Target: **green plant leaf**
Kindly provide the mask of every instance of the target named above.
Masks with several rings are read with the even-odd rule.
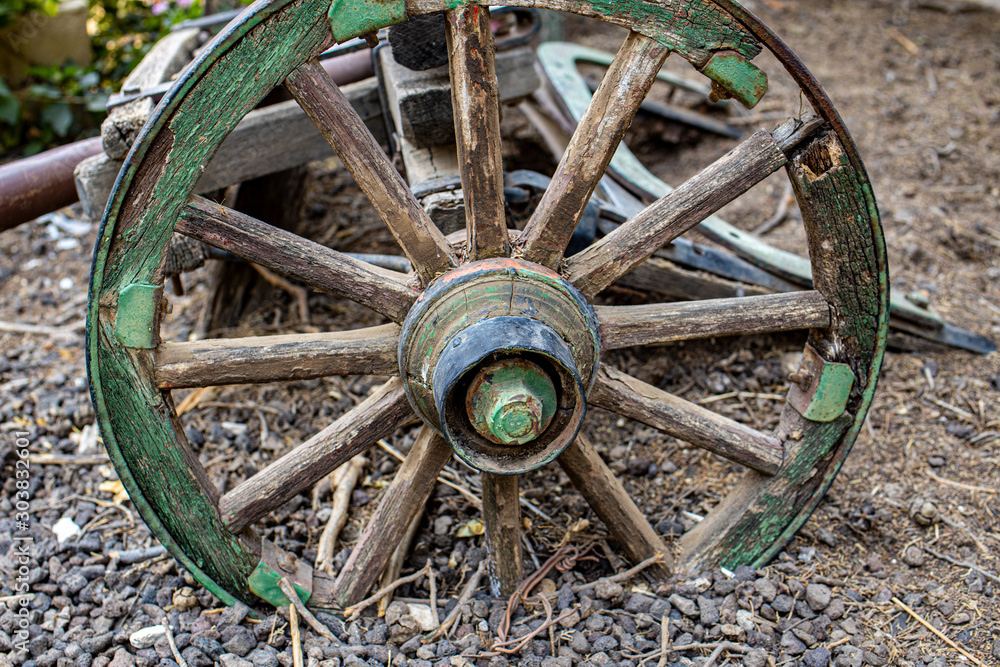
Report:
[[[68,104],[60,102],[46,107],[41,114],[41,118],[42,122],[52,128],[55,134],[60,137],[65,137],[69,131],[74,119],[72,110]]]
[[[0,93],[0,122],[13,126],[17,123],[20,110],[20,104],[17,98],[12,95]]]
[[[106,111],[106,107],[109,95],[104,92],[100,92],[87,97],[86,110],[95,113],[102,113]]]

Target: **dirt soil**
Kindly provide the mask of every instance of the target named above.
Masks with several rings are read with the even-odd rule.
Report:
[[[972,664],[893,601],[909,599],[916,615],[985,664],[1000,665],[1000,353],[982,356],[894,336],[870,414],[850,457],[818,510],[765,575],[831,585],[857,629],[850,642],[866,646],[868,664]],[[889,250],[892,290],[927,300],[947,321],[997,341],[1000,335],[1000,15],[959,2],[903,0],[759,0],[747,4],[791,46],[822,83],[851,130],[872,179]],[[0,235],[0,385],[6,500],[13,494],[13,433],[30,430],[40,479],[33,484],[36,499],[61,498],[61,504],[37,505],[37,520],[48,529],[63,515],[102,532],[103,550],[145,548],[154,543],[128,509],[116,511],[114,476],[91,441],[93,417],[86,394],[82,328],[90,253],[97,229],[77,230],[39,221]],[[175,393],[175,403],[191,405],[185,421],[191,441],[204,445],[203,463],[223,490],[315,432],[369,393],[383,379],[365,377]],[[622,366],[691,401],[739,391],[751,397],[714,401],[712,408],[765,429],[777,423],[771,393],[782,392],[802,341],[792,335],[714,341],[620,356]],[[732,465],[598,410],[585,428],[662,533],[683,531],[714,504],[738,473]],[[314,237],[346,251],[395,252],[394,245],[349,178],[325,164],[313,166],[303,214]],[[452,562],[477,544],[476,507],[440,484],[418,532],[404,574],[432,559],[442,571],[441,596],[454,595],[466,573]],[[547,470],[529,475],[522,488],[532,505],[530,539],[542,561],[570,529],[600,539],[605,531],[562,473]],[[322,295],[310,294],[308,324],[287,292],[276,287],[249,312],[233,335],[297,332],[374,325],[377,318]],[[629,135],[640,156],[667,182],[679,182],[733,145],[648,118]],[[330,500],[328,487],[311,499],[301,496],[263,522],[263,534],[312,559]],[[387,450],[376,449],[353,498],[353,512],[341,538],[352,545],[397,465]],[[796,91],[764,59],[773,90],[755,111],[717,115],[744,129],[771,128],[798,106]],[[787,193],[780,178],[773,177],[721,212],[725,218],[750,231],[770,219]],[[186,295],[174,297],[165,337],[185,341],[198,329],[209,270],[185,275]],[[622,33],[571,21],[566,30],[588,43],[614,52]],[[794,212],[767,240],[801,252],[803,238]],[[587,581],[627,568],[623,559],[603,551],[599,562],[582,568]],[[413,442],[413,432],[399,432],[388,444],[404,452]],[[456,468],[454,480],[477,492],[477,476]],[[554,167],[535,146],[533,169]],[[218,602],[195,586],[205,609]],[[90,495],[101,500],[79,507],[75,498]],[[43,465],[45,456],[65,457],[62,463]],[[690,68],[670,62],[669,67],[690,75]],[[342,564],[348,551],[341,549],[333,563]],[[836,640],[826,644],[836,658]]]

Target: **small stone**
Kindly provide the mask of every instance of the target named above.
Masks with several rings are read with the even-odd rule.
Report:
[[[777,594],[777,586],[772,580],[764,578],[756,580],[754,583],[755,588],[762,598],[764,602],[769,603],[773,602]]]
[[[240,626],[232,626],[237,629],[223,644],[223,649],[227,652],[242,657],[246,656],[256,645],[256,641],[251,632],[247,629]]]
[[[872,554],[867,561],[866,564],[867,569],[872,572],[879,572],[883,570],[884,566],[880,558],[877,554]]]
[[[407,603],[409,614],[417,623],[423,632],[429,632],[435,629],[436,625],[430,606],[416,603]]]
[[[198,635],[191,638],[191,645],[213,660],[218,660],[221,655],[225,652],[221,644],[216,640],[204,635]]]
[[[948,619],[948,622],[953,625],[962,625],[971,622],[971,616],[966,612],[959,612]]]
[[[166,635],[166,630],[164,626],[159,625],[143,628],[132,633],[129,639],[131,645],[137,649],[142,649],[151,648],[159,638]]]
[[[686,616],[695,616],[699,614],[698,606],[695,602],[687,598],[681,596],[675,593],[670,595],[667,600],[677,609]]]
[[[186,586],[173,593],[172,600],[173,605],[179,610],[184,611],[193,607],[198,606],[199,602],[192,588]]]
[[[823,584],[815,584],[809,583],[806,588],[806,602],[812,610],[818,612],[822,611],[830,604],[832,596],[832,592],[830,588]]]
[[[275,654],[263,649],[254,649],[245,657],[256,667],[278,667],[279,663]]]
[[[717,607],[712,599],[700,596],[697,599],[700,621],[703,625],[708,626],[714,625],[719,622],[720,615]]]
[[[838,620],[842,618],[846,612],[846,606],[842,599],[833,599],[825,610],[826,615],[832,620]]]
[[[862,667],[864,656],[864,652],[860,649],[854,646],[848,644],[837,648],[837,667]]]
[[[802,641],[791,632],[786,632],[781,636],[780,646],[783,651],[791,655],[798,655],[804,653],[807,647]]]
[[[582,632],[575,632],[570,641],[570,648],[580,654],[584,655],[590,652],[591,648],[590,642],[587,639]]]
[[[135,663],[135,657],[131,655],[128,651],[123,648],[118,648],[108,666],[109,667],[134,667]]]
[[[635,593],[630,596],[625,606],[625,610],[629,613],[635,614],[648,612],[653,604],[653,599],[643,594]]]
[[[601,578],[596,582],[595,589],[595,593],[598,599],[607,600],[615,599],[622,595],[624,590],[621,584],[612,581],[606,578]]]
[[[776,596],[774,600],[771,604],[772,608],[777,612],[781,614],[785,614],[792,610],[794,603],[794,599],[790,596],[786,594],[781,594]]]
[[[828,667],[830,663],[830,651],[823,647],[818,647],[808,651],[802,656],[802,660],[806,667]]]
[[[768,659],[768,654],[764,649],[756,648],[745,653],[743,667],[765,667]]]
[[[227,653],[220,656],[219,661],[222,667],[253,667],[253,663],[236,655],[229,653]]]
[[[748,633],[749,633],[756,629],[753,619],[753,615],[749,610],[739,609],[736,613],[736,621],[738,626]]]
[[[924,565],[926,558],[925,552],[920,548],[916,546],[910,546],[902,553],[902,559],[904,563],[912,567],[920,567]]]

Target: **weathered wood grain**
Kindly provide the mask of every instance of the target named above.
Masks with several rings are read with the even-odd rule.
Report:
[[[464,199],[469,261],[509,255],[510,244],[507,232],[503,186],[503,169],[500,128],[498,84],[495,68],[494,47],[489,8],[473,5],[452,10],[446,13],[446,32],[451,78],[451,98]]]
[[[379,504],[334,584],[334,597],[344,608],[361,600],[378,578],[413,518],[421,512],[435,485],[437,477],[451,456],[452,450],[444,439],[425,426],[421,430],[410,451],[380,500]]]
[[[621,482],[603,461],[593,445],[583,434],[578,434],[576,438],[557,459],[560,465],[575,486],[591,506],[631,561],[638,563],[660,553],[663,557],[663,563],[652,567],[652,572],[661,577],[669,576],[672,566],[671,552],[651,525]]]
[[[219,511],[226,526],[231,532],[238,532],[280,506],[336,468],[380,439],[389,435],[413,414],[399,379],[394,377],[356,407],[343,415],[333,423],[224,495],[219,502]]]
[[[652,386],[602,363],[597,375],[597,381],[588,399],[589,403],[643,423],[689,443],[766,474],[773,475],[781,468],[783,457],[782,446],[779,440]]]
[[[523,557],[521,543],[521,519],[519,501],[519,478],[515,476],[505,476],[481,473],[482,486],[483,516],[485,527],[485,544],[487,549],[488,571],[493,597],[509,598],[523,579]]]
[[[603,350],[619,349],[633,346],[665,344],[671,342],[720,336],[732,336],[829,327],[831,318],[829,305],[819,291],[804,291],[779,294],[699,301],[688,303],[647,304],[627,306],[596,306]]]
[[[294,100],[252,110],[225,139],[213,158],[206,165],[195,188],[196,193],[205,193],[334,155],[333,150]],[[100,155],[80,162],[74,173],[76,188],[88,220],[100,220],[122,164],[122,160]],[[376,80],[372,79],[346,85],[341,89],[377,140],[384,141],[386,134],[381,112]]]
[[[457,259],[441,233],[421,207],[399,174],[344,95],[317,61],[311,60],[296,69],[286,80],[285,85],[336,152],[396,239],[425,284],[457,265]]]
[[[518,241],[514,254],[527,260],[555,267],[562,260],[564,252],[590,198],[602,177],[669,52],[666,48],[652,39],[633,32],[629,34],[591,101],[584,116],[580,121],[549,185]]]
[[[349,331],[265,336],[208,340],[179,343],[163,343],[156,349],[155,360],[156,385],[162,389],[311,379],[334,375],[393,375],[398,373],[397,351],[399,327],[394,324]]]
[[[295,278],[317,289],[339,295],[371,308],[396,322],[402,322],[417,296],[416,291],[402,284],[403,275],[373,266],[203,198],[195,195],[183,209],[175,227],[176,231],[227,251],[282,274]]]
[[[736,198],[785,164],[786,158],[781,147],[767,131],[759,131],[667,195],[658,200],[615,230],[583,251],[567,259],[564,275],[588,297],[594,296],[664,245],[696,225],[708,216]]]
[[[200,29],[190,28],[168,33],[156,42],[135,68],[122,83],[122,92],[138,91],[168,81],[190,61],[195,50],[202,43],[204,35]],[[101,125],[102,145],[107,156],[115,160],[123,160],[156,105],[152,98],[146,96],[112,108]]]

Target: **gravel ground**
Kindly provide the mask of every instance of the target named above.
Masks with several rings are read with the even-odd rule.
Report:
[[[303,655],[309,665],[591,665],[901,666],[1000,665],[997,460],[1000,360],[923,348],[918,353],[890,353],[868,425],[845,469],[803,532],[766,569],[706,572],[694,580],[653,581],[641,573],[622,579],[629,566],[604,543],[604,531],[579,497],[561,491],[565,476],[530,476],[523,494],[557,522],[530,515],[539,562],[555,552],[567,531],[595,557],[541,579],[526,602],[511,609],[509,630],[501,630],[509,602],[489,598],[482,585],[459,604],[460,593],[485,556],[480,536],[458,536],[479,513],[451,488],[438,484],[403,574],[431,566],[437,583],[438,617],[433,618],[428,578],[402,586],[381,617],[374,606],[349,623],[338,615],[317,614],[321,633],[299,619]],[[287,611],[227,608],[159,547],[121,489],[97,435],[87,390],[81,321],[95,229],[69,218],[32,223],[0,235],[0,428],[4,472],[0,519],[0,665],[175,665],[177,653],[187,665],[292,665],[292,624]],[[756,8],[818,72],[857,135],[876,185],[890,239],[894,287],[931,293],[945,316],[985,335],[1000,335],[996,289],[998,192],[980,184],[998,176],[996,14],[936,11],[926,3],[854,0],[799,9],[777,0],[759,0]],[[188,417],[189,440],[205,447],[205,462],[221,488],[282,449],[274,429],[298,442],[366,394],[375,377],[346,383],[302,382],[278,397],[267,390],[227,389]],[[687,530],[732,477],[729,468],[651,434],[598,416],[590,437],[647,508],[658,529],[667,536]],[[628,364],[647,367],[664,388],[695,398],[734,389],[768,390],[790,341],[772,338],[715,347],[711,364],[687,348],[681,364],[639,355]],[[310,557],[330,509],[301,495],[265,522],[262,531],[284,547]],[[352,499],[352,517],[341,540],[350,546],[397,464],[385,452],[375,452]],[[279,291],[246,321],[250,330],[274,332],[294,318],[295,305]],[[175,299],[173,336],[183,340],[196,326],[202,276],[187,285],[193,296]],[[305,210],[325,226],[337,204],[357,200],[356,194],[325,182],[325,198],[314,193]],[[315,295],[309,301],[314,324],[343,317],[344,311]],[[499,636],[527,640],[511,654],[493,650]],[[741,217],[749,226],[768,218],[772,209],[765,205]],[[435,624],[454,617],[447,636],[424,642]],[[272,432],[265,438],[257,414],[247,403],[263,407]],[[413,434],[399,433],[390,444],[405,452]],[[537,593],[551,597],[550,620]],[[475,490],[472,477],[458,470],[459,479]],[[340,549],[333,566],[344,563],[349,550]],[[970,653],[965,659],[948,640]]]

